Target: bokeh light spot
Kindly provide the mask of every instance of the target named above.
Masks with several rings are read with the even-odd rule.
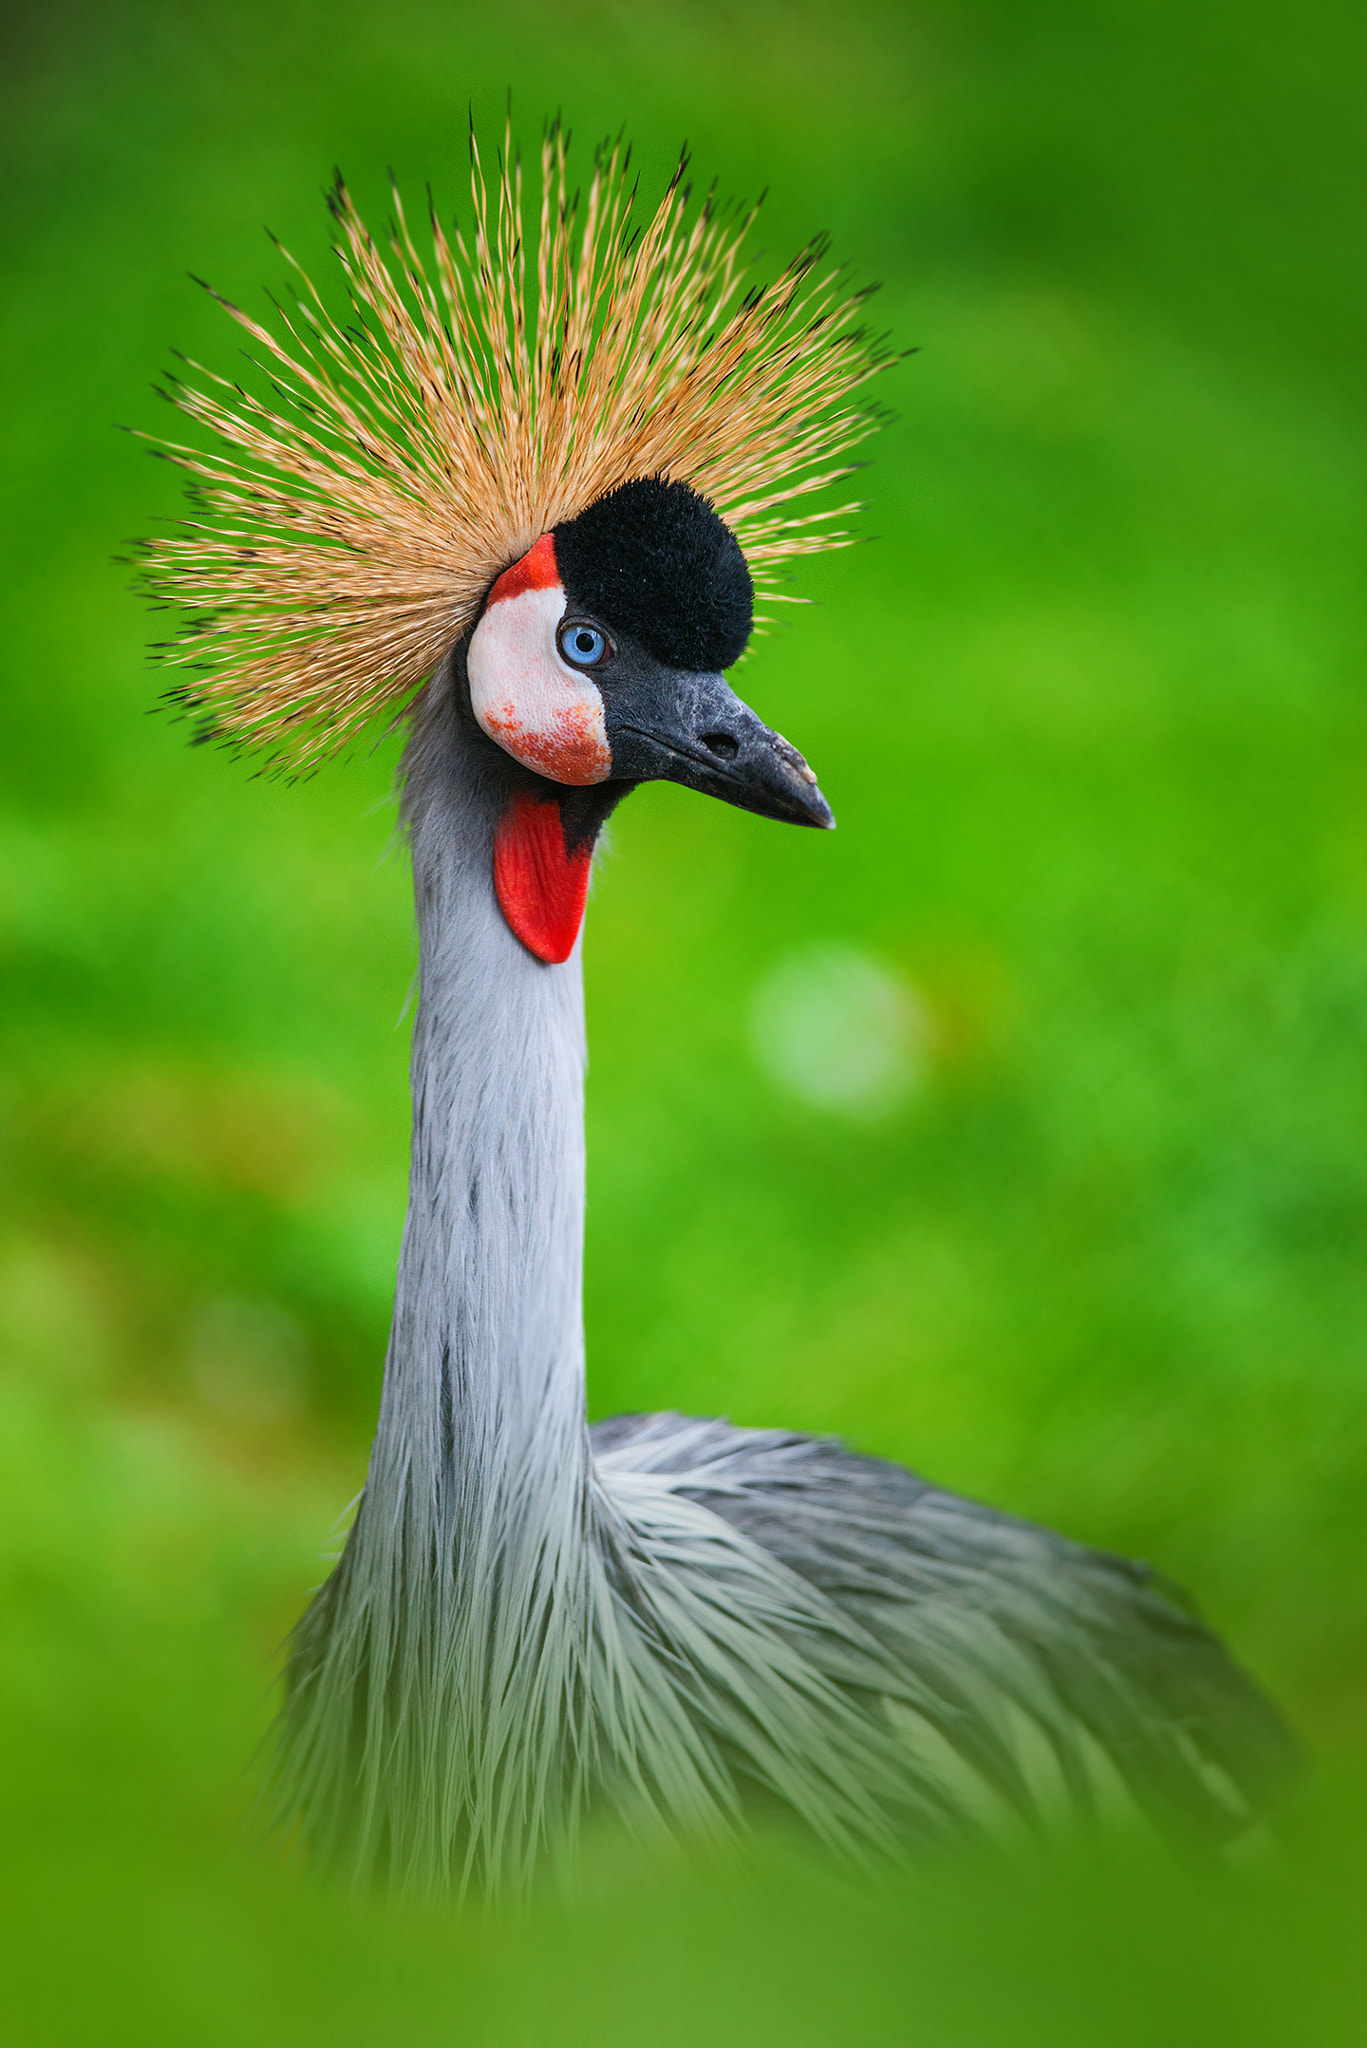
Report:
[[[854,946],[833,943],[803,949],[778,962],[759,986],[752,1005],[752,1042],[760,1067],[781,1088],[817,1108],[854,1117],[878,1116],[895,1108],[924,1086],[931,1033],[927,1006],[906,978],[886,963]]]

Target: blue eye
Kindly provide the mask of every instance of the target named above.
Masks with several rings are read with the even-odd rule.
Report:
[[[611,644],[603,630],[583,621],[564,623],[559,630],[556,641],[562,658],[571,666],[582,669],[592,668],[600,664],[611,651]]]

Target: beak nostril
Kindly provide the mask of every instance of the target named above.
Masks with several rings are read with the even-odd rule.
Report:
[[[739,752],[739,741],[731,734],[724,731],[714,731],[701,734],[701,743],[715,755],[724,760],[733,760]]]

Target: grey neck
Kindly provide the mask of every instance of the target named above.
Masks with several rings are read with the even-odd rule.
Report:
[[[493,837],[512,788],[501,754],[465,730],[454,658],[435,677],[418,704],[403,768],[420,937],[420,994],[412,1050],[413,1131],[410,1193],[380,1412],[365,1491],[341,1561],[305,1616],[292,1645],[278,1779],[280,1816],[302,1815],[309,1843],[325,1859],[398,1883],[527,1882],[543,1843],[571,1838],[588,1756],[582,1721],[599,1522],[585,1419],[581,1284],[584,1184],[582,987],[578,952],[558,967],[535,960],[508,929],[492,888]]]
[[[395,1311],[369,1486],[383,1498],[430,1502],[443,1536],[454,1537],[467,1562],[536,1532],[523,1528],[527,1515],[558,1520],[583,1493],[588,1473],[582,1316],[584,1022],[579,949],[561,966],[548,966],[530,955],[507,927],[492,887],[492,844],[509,785],[489,744],[472,747],[455,710],[453,664],[448,663],[425,693],[405,756],[404,779],[420,945],[420,993],[412,1047],[413,1130],[409,1206],[398,1269]]]

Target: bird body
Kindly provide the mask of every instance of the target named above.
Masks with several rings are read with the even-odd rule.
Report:
[[[634,1830],[718,1842],[758,1805],[785,1809],[831,1846],[856,1857],[1005,1824],[1141,1810],[1161,1825],[1232,1837],[1264,1804],[1284,1755],[1279,1724],[1218,1645],[1146,1572],[924,1485],[900,1469],[813,1438],[660,1414],[586,1425],[581,1297],[584,1029],[579,951],[549,967],[512,935],[491,881],[491,848],[507,803],[507,770],[496,748],[476,749],[453,706],[461,663],[451,661],[422,706],[405,760],[405,801],[419,919],[420,991],[413,1038],[413,1172],[379,1423],[364,1495],[341,1562],[302,1623],[291,1653],[281,1791],[323,1859],[399,1885],[522,1888],[544,1855],[570,1862],[581,1817],[606,1804]]]
[[[574,269],[563,215],[543,210],[536,345],[518,330],[514,188],[506,165],[497,233],[481,211],[471,270],[501,341],[480,370],[460,357],[463,272],[444,284],[454,326],[436,332],[402,231],[408,306],[350,215],[352,265],[384,334],[364,363],[370,413],[314,368],[307,429],[182,401],[251,456],[302,477],[321,505],[180,451],[219,515],[275,522],[259,546],[193,531],[153,555],[163,593],[208,607],[188,645],[227,661],[191,702],[231,740],[273,739],[306,763],[385,689],[418,681],[401,775],[420,936],[410,1191],[375,1444],[346,1550],[299,1625],[290,1653],[275,1784],[277,1810],[322,1862],[402,1888],[523,1890],[544,1860],[570,1869],[585,1814],[607,1808],[637,1834],[718,1843],[777,1806],[836,1851],[859,1858],[1001,1825],[1138,1810],[1164,1829],[1227,1838],[1260,1812],[1287,1757],[1280,1722],[1218,1644],[1151,1575],[815,1438],[662,1414],[586,1425],[582,1315],[584,1029],[579,936],[595,840],[613,805],[643,781],[666,777],[770,817],[822,828],[834,822],[805,760],[733,693],[722,674],[749,640],[755,572],[814,540],[774,509],[799,489],[783,476],[837,452],[864,430],[838,401],[882,361],[820,302],[794,336],[792,284],[723,312],[735,264],[707,225],[684,233],[672,194],[638,243],[619,233],[613,177],[588,202],[613,258],[604,284],[591,247]],[[385,407],[422,428],[405,492],[428,518],[436,449],[472,476],[498,423],[521,452],[488,532],[404,584],[393,563],[419,515],[394,506],[394,445],[374,422]],[[520,374],[545,410],[540,435],[514,405]],[[344,448],[319,440],[322,405],[356,431]],[[563,156],[551,141],[544,190],[563,194]],[[365,464],[375,472],[368,528],[356,525]],[[324,596],[300,610],[290,564]],[[513,382],[494,407],[478,376]],[[346,354],[320,325],[324,357]]]

